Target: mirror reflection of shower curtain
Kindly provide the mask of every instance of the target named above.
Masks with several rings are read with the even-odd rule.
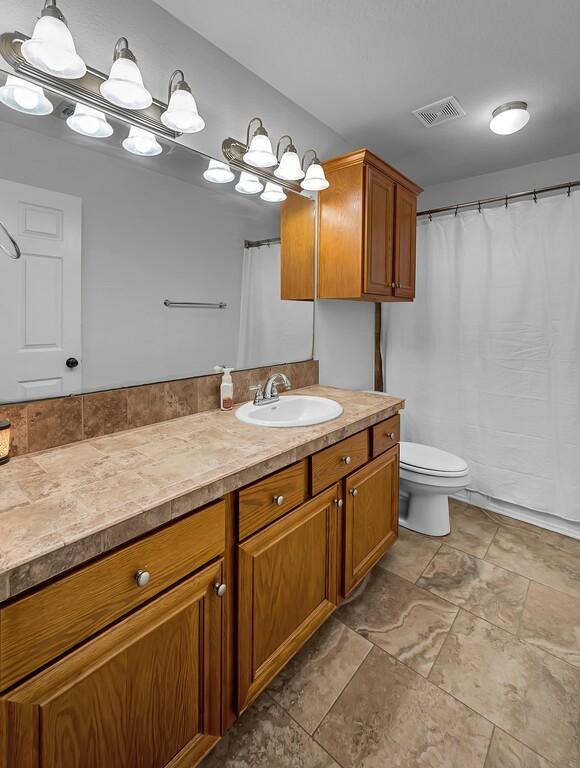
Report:
[[[313,315],[313,302],[280,300],[280,244],[244,248],[243,261],[237,369],[270,365],[274,359],[280,363],[301,361],[312,357]]]

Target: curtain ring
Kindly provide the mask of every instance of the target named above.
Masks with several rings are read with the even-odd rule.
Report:
[[[482,214],[481,213],[481,201],[478,201],[478,213]]]
[[[505,209],[509,208],[508,207],[508,196],[506,193],[505,200]]]
[[[431,223],[433,219],[432,218],[432,214],[433,213],[429,212],[429,220]]]
[[[455,209],[454,216],[457,217],[458,213],[459,204],[458,203]]]
[[[536,190],[534,190],[533,195],[533,199],[534,203],[537,203],[537,194]]]
[[[568,184],[567,196],[570,197],[571,195],[571,183]]]

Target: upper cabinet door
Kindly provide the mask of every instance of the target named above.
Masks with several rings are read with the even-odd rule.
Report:
[[[394,262],[395,272],[394,277],[395,287],[394,296],[402,298],[413,299],[415,295],[416,251],[416,230],[417,196],[402,186],[397,184],[396,195],[395,218],[396,225],[395,236],[395,258]]]
[[[372,167],[368,166],[366,170],[367,178],[366,192],[367,196],[366,207],[365,234],[366,248],[364,268],[364,293],[389,296],[393,294],[393,260],[395,189],[395,183],[381,172]]]
[[[217,742],[221,729],[221,642],[223,601],[214,593],[214,584],[222,578],[221,560],[169,591],[25,683],[0,700],[5,726],[4,742],[0,743],[6,754],[0,756],[0,764],[6,768],[156,768],[193,765]]]

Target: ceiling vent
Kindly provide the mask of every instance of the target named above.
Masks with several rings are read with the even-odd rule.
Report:
[[[457,100],[453,97],[448,97],[412,111],[413,113],[425,127],[432,127],[465,116],[466,112]]]

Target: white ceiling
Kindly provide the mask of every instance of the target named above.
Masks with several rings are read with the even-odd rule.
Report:
[[[157,3],[344,137],[354,147],[367,146],[424,185],[475,175],[580,151],[580,0],[206,0],[155,0]],[[532,118],[522,132],[508,137],[495,136],[487,128],[492,108],[510,100],[527,100]],[[468,112],[465,118],[431,128],[424,128],[410,110],[453,94]]]

